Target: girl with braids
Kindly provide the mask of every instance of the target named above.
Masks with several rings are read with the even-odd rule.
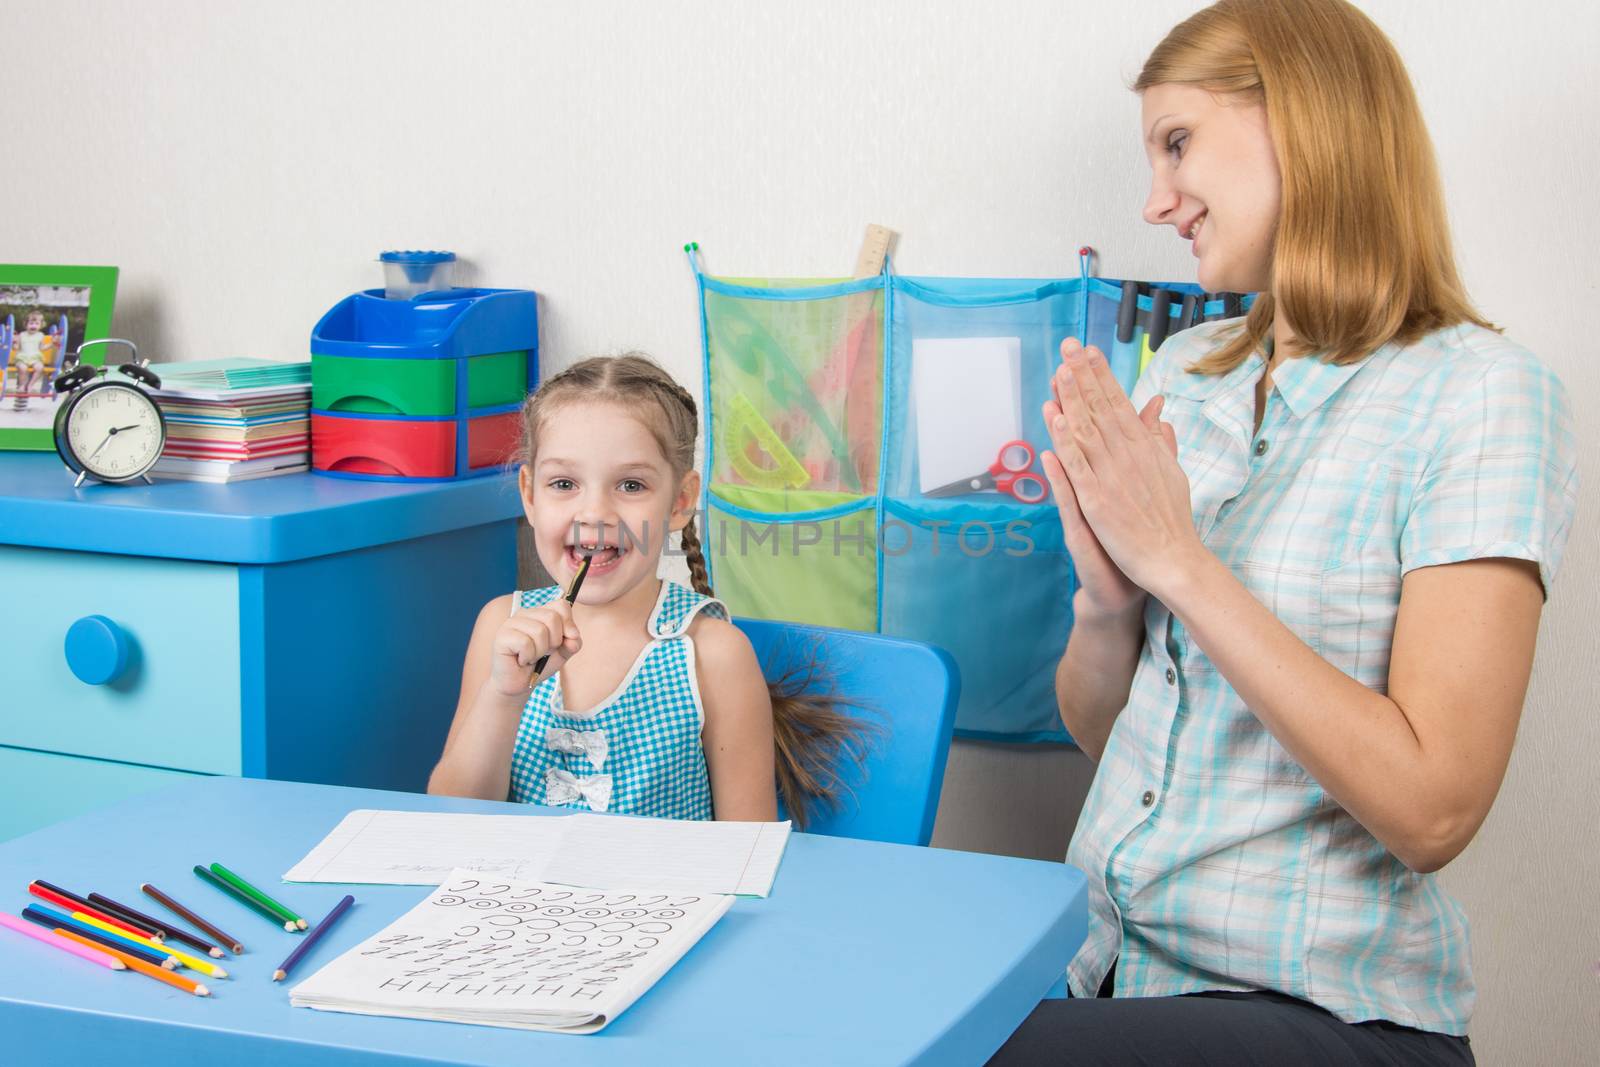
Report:
[[[584,360],[547,381],[525,403],[520,491],[540,562],[561,585],[500,596],[483,607],[468,646],[456,716],[429,785],[429,792],[674,818],[760,821],[776,819],[778,791],[797,824],[836,799],[838,763],[855,755],[856,723],[826,699],[802,696],[786,681],[769,690],[751,645],[712,594],[693,518],[701,481],[693,466],[698,417],[695,400],[651,360],[633,354]],[[656,576],[671,531],[679,531],[694,588]],[[591,562],[575,605],[562,596],[586,555]]]

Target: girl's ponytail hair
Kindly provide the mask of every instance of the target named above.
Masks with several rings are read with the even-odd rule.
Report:
[[[859,768],[865,758],[869,733],[877,733],[877,724],[868,724],[845,710],[853,705],[827,690],[824,670],[814,654],[793,663],[780,678],[767,682],[773,710],[777,787],[789,815],[801,830],[819,815],[839,809],[849,788],[844,773],[852,767]],[[696,592],[713,597],[703,553],[692,519],[681,534],[682,546]]]

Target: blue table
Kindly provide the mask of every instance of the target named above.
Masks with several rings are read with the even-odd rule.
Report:
[[[194,863],[220,861],[247,875],[314,922],[347,890],[333,885],[281,886],[276,880],[351,809],[366,808],[508,813],[530,809],[513,805],[284,782],[216,778],[191,781],[0,844],[0,909],[16,913],[28,902],[27,881],[40,877],[81,893],[94,890],[136,906],[142,880],[164,888],[244,942],[246,954],[223,961],[233,977],[207,981],[214,996],[199,999],[137,975],[111,973],[0,928],[0,1023],[9,1061],[34,1065],[133,1062],[211,1063],[219,1067],[432,1064],[667,1065],[982,1064],[1055,981],[1086,934],[1085,879],[1063,864],[797,834],[792,837],[771,898],[739,900],[721,922],[651,990],[599,1035],[573,1036],[290,1009],[287,988],[393,920],[423,897],[423,887],[357,886],[357,905],[286,984],[271,984],[271,972],[297,941],[201,883],[189,870]]]

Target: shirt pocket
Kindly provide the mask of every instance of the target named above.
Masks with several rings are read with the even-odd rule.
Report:
[[[1391,475],[1390,466],[1373,459],[1318,457],[1307,461],[1286,478],[1285,483],[1262,500],[1260,517],[1246,533],[1247,541],[1233,568],[1248,588],[1293,632],[1321,655],[1324,646],[1323,613],[1325,580],[1360,558],[1369,539],[1382,522]]]

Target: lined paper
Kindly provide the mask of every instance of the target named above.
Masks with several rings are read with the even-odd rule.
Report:
[[[542,868],[554,852],[563,834],[564,817],[529,815],[489,815],[368,810],[354,810],[283,877],[285,881],[412,885],[437,885],[458,868],[517,880],[534,881],[542,879]]]
[[[354,811],[283,876],[285,881],[437,886],[456,868],[518,881],[548,881],[603,890],[625,885],[651,885],[670,892],[769,896],[791,831],[789,822],[771,823],[684,821],[581,813],[568,816],[452,814],[361,809]]]
[[[559,850],[543,874],[548,881],[596,887],[645,883],[666,891],[768,896],[791,829],[790,823],[678,821],[579,814],[565,820],[572,824]]]

